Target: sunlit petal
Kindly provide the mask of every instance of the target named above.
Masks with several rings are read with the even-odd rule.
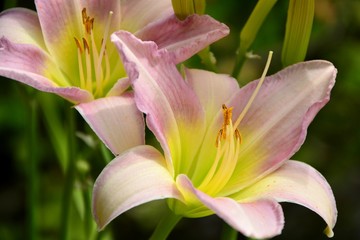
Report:
[[[49,52],[55,61],[57,65],[67,73],[74,72],[73,67],[77,65],[77,59],[69,56],[76,56],[77,50],[74,40],[74,37],[78,37],[82,31],[81,7],[79,1],[67,1],[66,4],[62,1],[52,0],[35,0],[35,3],[46,46]]]
[[[238,128],[243,138],[243,142],[239,154],[239,161],[232,178],[223,193],[226,194],[233,191],[238,191],[237,187],[243,187],[255,181],[280,166],[283,162],[291,157],[300,147],[304,141],[307,132],[307,128],[317,113],[329,100],[330,96],[330,92],[335,82],[336,70],[331,63],[324,61],[310,61],[291,66],[266,79],[258,95]],[[233,98],[230,104],[232,106],[236,106],[233,111],[234,120],[239,115],[250,96],[254,90],[257,80],[241,89],[237,95]]]
[[[174,55],[164,50],[158,50],[156,45],[152,42],[143,42],[126,32],[122,31],[112,35],[112,39],[117,46],[122,55],[124,64],[130,79],[133,79],[133,85],[135,92],[135,98],[138,108],[147,115],[147,124],[161,143],[169,161],[171,152],[172,160],[177,159],[174,163],[175,170],[190,167],[184,160],[192,160],[197,150],[197,144],[200,144],[202,136],[201,132],[204,131],[204,113],[199,101],[195,94],[182,78],[178,71],[174,62]],[[186,151],[180,152],[182,146],[184,148],[189,147]],[[173,163],[169,162],[169,166]]]
[[[166,167],[165,161],[162,155],[155,149],[149,146],[140,146],[130,150],[112,161],[102,172],[96,180],[93,193],[93,213],[99,229],[103,229],[112,219],[131,208],[150,201],[167,198],[172,198],[181,199],[181,195],[176,188],[175,182]]]
[[[15,44],[3,37],[0,40],[0,74],[31,86],[39,90],[47,92],[55,93],[75,103],[89,101],[93,99],[90,93],[79,88],[73,87],[60,87],[68,84],[61,82],[55,82],[56,79],[64,79],[56,75],[57,72],[53,62],[45,52],[35,46],[24,44]],[[54,70],[52,74],[50,70]]]
[[[193,187],[189,179],[184,175],[179,175],[177,179],[177,183],[179,186],[180,191],[184,192],[185,199],[190,195],[200,201],[235,229],[247,236],[257,238],[268,238],[280,234],[284,224],[284,219],[281,207],[276,201],[266,199],[258,200],[246,203],[239,203],[230,198],[222,197],[218,197],[214,198],[200,191]]]
[[[272,198],[280,202],[290,202],[302,205],[312,210],[318,214],[324,219],[328,226],[325,233],[330,237],[334,236],[332,230],[335,225],[337,216],[337,209],[333,193],[330,186],[322,175],[316,170],[307,164],[295,161],[288,161],[274,172],[268,175],[256,183],[234,195],[232,197],[236,199],[244,199],[248,198],[252,199],[265,198]]]
[[[203,179],[213,163],[214,159],[207,156],[215,156],[217,149],[215,146],[216,138],[223,121],[222,104],[227,104],[233,95],[239,91],[239,87],[236,81],[228,75],[222,74],[217,74],[208,71],[193,69],[185,69],[186,77],[186,81],[189,83],[196,93],[205,111],[206,117],[206,134],[204,139],[203,146],[209,146],[211,147],[201,148],[195,164],[196,166],[194,173],[191,174],[191,178],[194,183]]]
[[[160,21],[149,24],[149,25],[136,34],[136,36],[143,40],[150,40],[156,42],[160,49],[165,48],[169,51],[174,52],[176,56],[175,62],[179,63],[187,59],[210,44],[226,36],[229,32],[229,28],[223,24],[206,15],[203,16],[195,15],[189,17],[183,21],[179,20],[173,15],[168,18],[162,19]]]
[[[126,31],[134,32],[144,27],[149,23],[157,20],[163,17],[173,14],[173,11],[171,1],[167,0],[159,0],[155,1],[149,0],[121,0],[122,14],[122,20],[121,29],[128,30]]]
[[[144,144],[145,136],[145,129],[143,116],[141,112],[137,109],[133,98],[133,94],[129,93],[119,97],[110,97],[98,99],[90,102],[77,105],[76,108],[98,136],[113,153],[117,155],[130,148]]]
[[[9,40],[16,43],[22,43],[31,44],[37,46],[42,49],[46,49],[43,38],[38,18],[36,12],[27,9],[21,8],[14,8],[5,11],[0,14],[0,21],[1,37],[5,37]]]

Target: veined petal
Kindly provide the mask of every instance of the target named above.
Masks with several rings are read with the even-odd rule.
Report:
[[[22,8],[13,8],[8,10],[3,11],[0,15],[0,37],[5,37],[11,41],[17,43],[19,43],[35,45],[40,48],[46,50],[38,18],[36,12],[28,9]]]
[[[143,42],[126,32],[121,31],[112,35],[112,39],[122,55],[124,64],[128,74],[129,78],[133,80],[133,86],[135,90],[135,100],[139,109],[147,115],[147,123],[149,127],[153,132],[160,142],[165,152],[169,167],[172,165],[171,156],[174,163],[175,172],[185,172],[191,165],[198,148],[197,144],[201,143],[204,129],[204,113],[200,103],[197,97],[189,85],[183,80],[174,63],[174,55],[164,50],[158,50],[157,46],[152,42]]]
[[[107,94],[107,97],[112,96],[120,96],[122,94],[130,87],[131,83],[130,79],[126,77],[119,79],[113,86],[109,91]]]
[[[278,169],[249,187],[232,196],[234,199],[251,199],[272,198],[280,202],[290,202],[302,205],[310,209],[320,215],[324,219],[328,226],[325,231],[328,237],[334,236],[332,230],[335,225],[337,217],[337,209],[333,193],[325,178],[316,170],[307,164],[291,160],[288,161]]]
[[[65,82],[55,82],[49,79],[56,79],[63,80],[64,78],[55,74],[59,73],[55,65],[46,53],[36,46],[25,44],[16,44],[11,42],[3,36],[0,40],[0,75],[13,79],[31,86],[41,91],[55,93],[75,103],[88,101],[92,100],[92,95],[88,92],[75,87],[65,87],[69,84]]]
[[[129,0],[121,0],[122,14],[121,13],[122,18],[121,29],[126,30],[130,32],[135,32],[147,25],[149,23],[168,16],[174,13],[173,12],[171,1],[167,0],[159,0],[155,1],[149,0],[135,0],[137,1]]]
[[[179,175],[177,179],[177,183],[181,192],[184,194],[185,200],[188,194],[192,196],[190,197],[196,198],[213,211],[226,222],[235,229],[249,237],[260,238],[269,238],[274,236],[280,234],[284,224],[284,218],[281,206],[275,201],[268,199],[262,199],[244,203],[239,203],[230,198],[220,197],[214,198],[194,188],[190,180],[184,175]]]
[[[153,147],[143,145],[129,150],[115,159],[106,166],[97,179],[94,186],[92,207],[94,216],[100,230],[102,229],[113,219],[124,212],[134,207],[147,202],[160,199],[171,198],[182,199],[181,195],[177,189],[173,179],[166,167],[166,163],[162,155]]]
[[[80,1],[72,1],[44,0],[35,0],[35,3],[41,26],[46,46],[49,52],[56,62],[57,65],[67,73],[74,72],[73,68],[78,65],[76,57],[68,57],[77,55],[77,48],[73,38],[82,36],[82,22]]]
[[[76,108],[84,118],[93,130],[111,151],[113,154],[117,155],[128,149],[139,145],[143,145],[145,141],[145,126],[142,113],[138,110],[135,104],[132,93],[128,93],[121,96],[102,98],[86,103],[79,104]]]
[[[202,49],[225,36],[229,33],[229,28],[223,24],[206,15],[201,16],[197,15],[193,15],[187,18],[183,21],[178,20],[174,14],[169,17],[150,24],[140,31],[136,33],[136,36],[143,40],[150,40],[156,42],[160,49],[165,48],[169,51],[174,52],[176,56],[175,62],[179,63],[186,60]]]
[[[324,61],[310,61],[291,66],[272,76],[266,78],[263,85],[250,108],[238,128],[242,136],[243,142],[240,149],[238,163],[233,175],[222,194],[227,195],[236,192],[259,179],[265,175],[279,167],[283,162],[291,157],[300,147],[304,141],[307,132],[307,128],[317,113],[329,100],[330,96],[330,92],[335,83],[336,69],[330,62]],[[229,106],[234,106],[233,115],[234,119],[237,118],[253,92],[258,81],[255,81],[242,88],[236,96],[235,95]]]
[[[191,85],[199,99],[205,111],[206,119],[206,133],[203,144],[202,146],[209,146],[207,147],[202,147],[197,158],[195,170],[192,174],[187,174],[196,186],[202,178],[203,179],[215,160],[212,156],[216,155],[217,148],[215,146],[216,139],[223,122],[222,104],[227,104],[234,94],[238,92],[239,88],[237,81],[228,75],[222,74],[216,74],[212,72],[194,69],[185,69],[186,77],[186,81]]]

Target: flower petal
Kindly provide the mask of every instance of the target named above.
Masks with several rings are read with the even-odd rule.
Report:
[[[135,0],[137,1],[129,0],[121,0],[122,20],[121,29],[126,30],[130,32],[135,32],[147,25],[149,23],[168,16],[174,13],[173,12],[171,1],[167,0],[159,0],[155,1],[149,0]]]
[[[201,16],[195,15],[190,16],[183,21],[178,20],[174,14],[172,16],[150,24],[140,31],[136,33],[136,36],[143,40],[155,41],[160,49],[165,48],[169,51],[174,52],[176,56],[175,62],[179,63],[186,60],[205,47],[229,34],[229,28],[223,24],[206,15]]]
[[[100,230],[104,228],[110,221],[127,210],[144,203],[155,200],[167,198],[175,198],[181,200],[182,198],[169,171],[166,168],[166,164],[164,158],[155,148],[148,146],[139,146],[128,151],[118,157],[111,162],[106,167],[101,173],[97,179],[94,186],[92,208],[93,206],[93,214]]]
[[[194,188],[190,180],[184,175],[179,175],[177,179],[177,183],[181,192],[184,194],[186,202],[186,195],[191,195],[196,198],[213,211],[226,222],[235,229],[249,237],[258,238],[268,238],[280,234],[284,223],[284,219],[281,206],[275,201],[267,199],[262,199],[250,202],[243,203],[239,203],[230,198],[220,197],[213,198],[206,194]]]
[[[137,109],[133,97],[133,93],[123,94],[121,97],[108,97],[99,99],[86,103],[79,104],[76,108],[84,118],[97,135],[114,154],[119,154],[126,150],[139,145],[143,145],[145,141],[145,127],[142,113]]]
[[[68,86],[68,83],[60,82],[55,82],[50,79],[65,79],[61,76],[57,75],[56,67],[46,53],[36,46],[25,44],[14,44],[4,37],[0,39],[0,75],[13,79],[31,86],[41,91],[55,93],[75,103],[88,101],[92,100],[92,95],[88,92],[75,87],[58,87],[61,86]]]
[[[212,165],[215,159],[208,156],[215,156],[217,149],[215,146],[216,139],[223,122],[222,104],[227,104],[233,95],[238,92],[239,88],[237,81],[228,75],[222,74],[217,74],[208,71],[193,69],[185,69],[186,77],[186,81],[191,85],[199,99],[205,111],[206,119],[206,134],[202,146],[213,146],[211,147],[202,147],[197,157],[195,171],[191,174],[187,174],[192,180],[195,185],[199,184],[200,182],[205,176]]]
[[[43,38],[38,18],[36,12],[28,9],[22,8],[11,8],[13,9],[6,10],[0,13],[0,36],[3,37],[3,36],[13,42],[20,43],[24,43],[28,44],[35,45],[42,49],[46,49]]]
[[[74,72],[74,66],[78,67],[77,58],[68,56],[77,56],[77,48],[74,41],[74,37],[81,39],[82,28],[81,7],[79,1],[66,1],[66,2],[54,0],[35,0],[35,3],[41,26],[45,43],[50,54],[58,66],[66,73],[70,73]]]
[[[126,32],[121,31],[112,35],[112,39],[122,55],[124,64],[128,74],[129,78],[133,80],[133,86],[135,90],[135,100],[139,109],[147,115],[147,123],[150,128],[158,139],[164,149],[169,166],[172,165],[171,158],[173,157],[175,172],[185,172],[191,165],[198,148],[196,144],[200,144],[203,136],[204,126],[204,113],[200,103],[197,97],[189,85],[183,80],[174,63],[174,55],[164,50],[158,50],[156,45],[152,42],[143,42]],[[194,132],[199,133],[194,136]]]
[[[279,167],[283,162],[291,157],[300,147],[304,141],[307,132],[307,128],[317,113],[329,100],[330,96],[330,92],[335,82],[336,70],[330,62],[324,61],[310,61],[291,66],[270,77],[266,78],[264,83],[249,110],[240,124],[238,128],[242,135],[243,143],[240,148],[238,164],[226,188],[222,193],[226,196],[232,192],[236,192],[259,179],[268,173]],[[234,106],[233,115],[234,119],[237,118],[253,92],[258,81],[255,81],[242,88],[236,96],[235,95],[230,105]]]
[[[328,226],[326,230],[328,237],[334,236],[332,230],[335,225],[337,217],[337,209],[333,193],[325,178],[316,170],[310,166],[304,163],[290,160],[275,171],[249,187],[232,196],[234,199],[251,199],[272,198],[280,202],[290,202],[302,205],[312,210],[318,214],[324,219]]]

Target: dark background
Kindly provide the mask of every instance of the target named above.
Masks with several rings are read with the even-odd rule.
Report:
[[[317,0],[315,17],[309,49],[306,59],[324,59],[333,62],[338,70],[337,82],[332,92],[331,100],[318,115],[310,126],[307,138],[301,149],[293,158],[308,163],[320,171],[331,185],[336,199],[339,214],[337,223],[334,229],[335,234],[334,239],[360,239],[360,127],[360,1],[352,0]],[[1,78],[0,103],[0,239],[27,239],[27,228],[29,201],[28,171],[29,167],[28,155],[30,120],[30,108],[35,101],[55,101],[61,121],[66,125],[66,114],[71,105],[58,97],[38,92],[9,79]],[[33,207],[37,226],[36,235],[41,239],[57,239],[59,235],[59,217],[61,213],[62,193],[65,179],[59,163],[55,156],[55,147],[50,142],[42,111],[39,106],[38,124],[37,155],[39,159],[38,166],[38,186],[36,190],[38,204]],[[231,35],[211,46],[217,59],[222,73],[231,73],[239,32],[257,1],[221,0],[208,0],[207,13],[228,25],[231,30]],[[155,202],[132,210],[113,221],[104,233],[97,238],[105,239],[147,239],[156,225],[165,204],[161,202]],[[275,72],[281,69],[280,58],[285,26],[288,1],[278,1],[262,27],[256,40],[250,49],[264,58],[269,50],[274,50],[274,55],[271,71]],[[273,239],[327,239],[322,232],[326,225],[321,218],[306,208],[293,204],[282,204],[285,215],[285,226],[283,234]],[[169,239],[220,239],[224,224],[216,215],[200,219],[183,219],[171,234]],[[78,148],[84,152],[80,157],[85,159],[85,167],[91,166],[91,170],[86,172],[84,179],[93,180],[104,165],[104,161],[93,159],[103,158],[98,147],[93,152],[85,143],[79,143]],[[241,77],[241,82],[247,82],[260,76],[264,60],[250,60],[244,66]],[[86,239],[78,214],[74,209],[71,225],[70,239]],[[77,129],[82,132],[91,133],[81,118],[77,115]],[[34,9],[33,1],[17,1],[16,5]],[[12,1],[8,1],[6,7],[12,7]],[[6,8],[2,2],[1,9]]]

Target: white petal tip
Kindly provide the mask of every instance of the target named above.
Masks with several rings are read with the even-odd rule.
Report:
[[[324,231],[325,235],[330,238],[332,238],[334,235],[334,233],[332,229],[331,229],[328,225]]]

